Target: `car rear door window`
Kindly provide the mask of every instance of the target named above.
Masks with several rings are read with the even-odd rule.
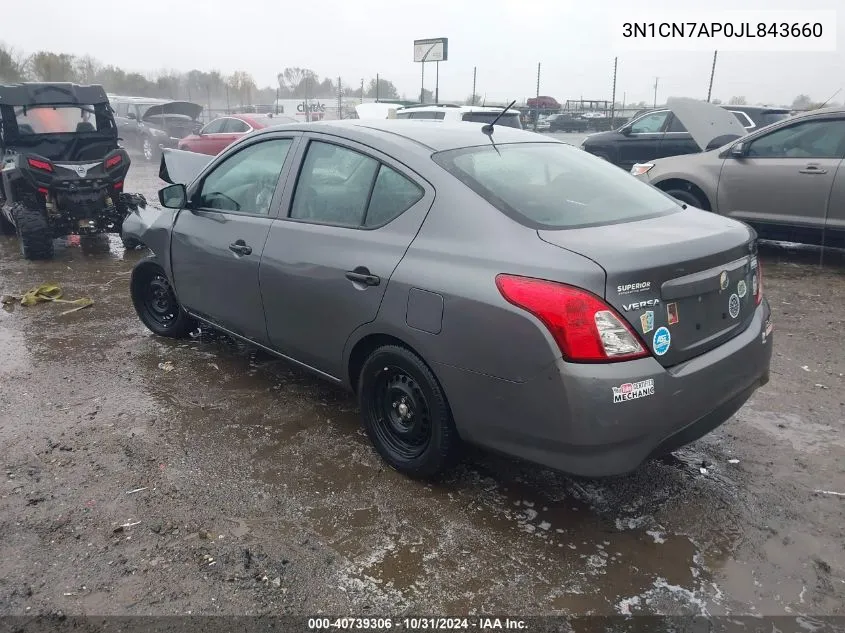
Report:
[[[368,227],[376,227],[387,223],[396,218],[422,198],[424,193],[423,189],[413,182],[393,169],[382,164],[379,169],[366,214],[364,225]]]
[[[657,133],[661,132],[668,116],[668,111],[659,111],[647,115],[636,121],[631,125],[630,132],[633,134],[642,134]]]
[[[226,120],[223,130],[224,133],[245,133],[249,131],[249,125],[243,121],[239,119],[230,118]]]
[[[253,214],[265,216],[269,214],[272,198],[293,139],[272,139],[250,145],[222,161],[204,180],[197,195],[197,207],[229,212]]]
[[[290,213],[291,218],[305,220],[318,223],[352,227],[360,227],[363,223],[379,164],[375,159],[350,149],[337,145],[313,140],[309,145],[300,172]]]
[[[749,142],[747,156],[751,158],[845,158],[845,120],[826,119],[822,120],[806,121],[778,129]]]

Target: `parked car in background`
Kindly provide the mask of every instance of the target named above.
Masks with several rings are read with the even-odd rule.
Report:
[[[235,141],[255,130],[263,129],[270,126],[296,122],[292,117],[270,114],[233,114],[220,117],[210,122],[194,134],[189,135],[179,141],[177,149],[212,155],[216,155]]]
[[[569,113],[552,114],[549,119],[550,126],[550,130],[554,132],[584,132],[588,129],[589,121],[575,114]]]
[[[448,104],[423,104],[412,106],[405,106],[396,110],[396,119],[459,121],[490,123],[503,112],[504,107],[480,106],[463,106]],[[522,119],[519,111],[512,109],[505,112],[496,125],[523,129]]]
[[[431,124],[397,120],[350,120],[280,126],[249,134],[203,165],[199,154],[168,149],[162,159],[168,175],[181,171],[184,179],[158,192],[163,209],[138,210],[123,226],[154,253],[136,264],[130,284],[133,303],[142,322],[159,336],[186,337],[200,322],[256,344],[358,394],[364,427],[379,453],[393,467],[412,476],[433,476],[449,466],[458,455],[461,440],[474,443],[587,477],[629,472],[650,456],[664,454],[703,435],[729,418],[768,378],[772,347],[770,308],[763,296],[754,230],[739,222],[687,208],[611,165],[552,138],[496,124],[494,131],[456,121]]]
[[[665,157],[699,152],[703,150],[696,142],[670,108],[665,108],[647,111],[615,130],[593,134],[581,144],[583,149],[618,166],[628,170],[636,163]],[[789,117],[789,110],[785,109],[753,106],[713,106],[723,108],[733,114],[740,125],[735,134],[740,135],[760,128]]]
[[[146,161],[156,161],[160,159],[162,148],[175,148],[181,139],[197,130],[200,125],[199,118],[204,107],[192,102],[109,95],[109,99],[114,111],[119,133],[125,147],[138,151]]]
[[[807,112],[779,122],[742,137],[722,147],[706,152],[662,159],[634,165],[632,173],[686,204],[750,223],[765,238],[845,248],[845,108],[839,107]],[[687,125],[692,129],[696,122],[690,119]]]

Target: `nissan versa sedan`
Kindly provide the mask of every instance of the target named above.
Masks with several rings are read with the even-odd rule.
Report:
[[[412,476],[433,476],[451,465],[466,441],[577,475],[600,476],[627,473],[651,456],[663,454],[700,437],[728,419],[768,377],[773,338],[753,229],[738,221],[689,208],[613,166],[574,147],[513,128],[477,124],[388,120],[360,120],[279,126],[253,133],[202,164],[196,153],[167,150],[160,174],[173,184],[159,191],[163,209],[143,208],[125,221],[132,235],[154,251],[134,267],[131,296],[141,321],[156,334],[180,338],[202,323],[254,344],[357,393],[365,429],[381,456],[393,467]]]

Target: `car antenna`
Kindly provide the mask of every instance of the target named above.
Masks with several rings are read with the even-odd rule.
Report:
[[[841,92],[842,88],[840,88],[816,109],[821,109],[825,107],[839,92]]]
[[[489,124],[482,127],[482,130],[484,133],[489,135],[493,133],[495,125],[498,121],[516,102],[514,99],[509,105],[505,107],[503,111]]]

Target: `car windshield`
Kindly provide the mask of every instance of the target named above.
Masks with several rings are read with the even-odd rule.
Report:
[[[521,223],[537,228],[558,229],[633,221],[667,214],[680,210],[679,206],[662,193],[609,163],[564,143],[525,143],[474,147],[440,152],[433,155],[435,161],[497,208]]]
[[[468,112],[463,114],[462,119],[464,121],[484,123],[492,123],[501,112],[497,111],[491,111],[489,112]],[[507,113],[500,118],[496,125],[511,127],[521,129],[518,113]]]
[[[97,122],[93,105],[73,106],[56,105],[44,106],[39,105],[16,109],[15,113],[19,132],[23,134],[38,134],[71,133],[91,131],[97,131]]]

